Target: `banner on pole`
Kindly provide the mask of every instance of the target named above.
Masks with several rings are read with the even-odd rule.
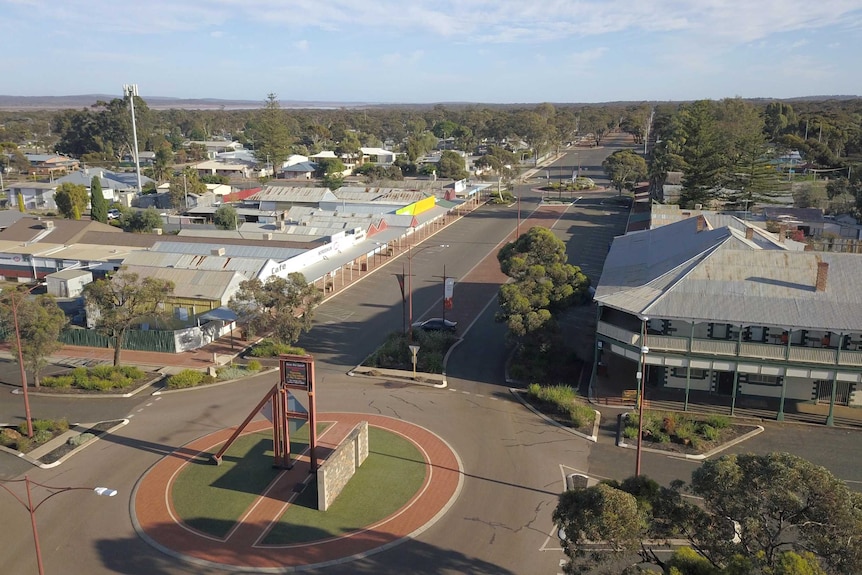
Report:
[[[405,286],[405,273],[396,273],[395,275],[398,282],[402,297],[402,301],[406,301]]]
[[[446,310],[452,309],[453,305],[453,295],[455,280],[454,278],[450,278],[446,277],[444,283],[444,306]]]

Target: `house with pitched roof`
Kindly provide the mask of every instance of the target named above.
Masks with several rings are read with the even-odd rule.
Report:
[[[733,408],[743,402],[776,408],[776,417],[782,420],[787,402],[827,402],[830,407],[830,420],[835,405],[862,406],[862,290],[862,266],[858,255],[843,253],[820,253],[795,249],[801,245],[729,216],[700,215],[618,237],[611,245],[594,298],[599,307],[594,372],[610,371],[614,380],[628,380],[635,390],[641,384],[681,391],[687,403],[695,394],[705,394]]]

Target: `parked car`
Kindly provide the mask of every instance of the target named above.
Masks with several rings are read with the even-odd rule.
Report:
[[[428,331],[456,331],[457,322],[440,318],[431,318],[426,320],[413,323],[412,326],[415,328],[422,329]]]
[[[121,214],[120,210],[115,208],[113,209],[108,210],[107,214],[107,218],[110,219],[116,219],[120,218]]]

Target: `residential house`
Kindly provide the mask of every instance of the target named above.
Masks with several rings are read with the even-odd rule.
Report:
[[[787,402],[826,402],[832,405],[862,405],[862,290],[862,267],[858,255],[792,250],[781,234],[775,235],[735,218],[724,217],[721,225],[713,225],[707,214],[615,238],[610,248],[594,298],[599,307],[594,377],[609,370],[614,381],[627,381],[636,389],[642,376],[646,386],[677,390],[686,401],[723,401],[733,407],[745,404],[774,409],[778,419],[782,419]]]
[[[227,152],[232,152],[243,149],[243,145],[236,141],[219,140],[201,141],[196,140],[186,142],[183,146],[188,147],[192,145],[197,145],[205,148],[208,158],[213,159],[219,154]]]
[[[62,155],[54,154],[28,154],[23,154],[31,164],[29,174],[33,175],[54,177],[63,175],[79,168],[79,160]]]
[[[373,163],[378,165],[387,166],[393,164],[397,157],[398,153],[378,147],[363,147],[359,149],[363,155],[362,163]]]
[[[222,176],[247,179],[260,176],[264,173],[257,166],[256,162],[249,162],[238,159],[230,160],[210,160],[199,163],[193,166],[199,176],[217,175]]]
[[[278,172],[278,177],[284,179],[293,179],[310,180],[312,179],[317,168],[317,164],[313,162],[302,162],[285,166]]]

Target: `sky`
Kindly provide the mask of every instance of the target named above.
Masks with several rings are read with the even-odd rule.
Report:
[[[159,97],[263,100],[272,92],[282,101],[393,103],[576,103],[743,98],[784,98],[820,95],[862,95],[862,0],[369,0],[0,0],[0,49],[4,55],[0,76],[0,95],[51,96],[122,93],[123,84],[138,84],[140,97]]]

